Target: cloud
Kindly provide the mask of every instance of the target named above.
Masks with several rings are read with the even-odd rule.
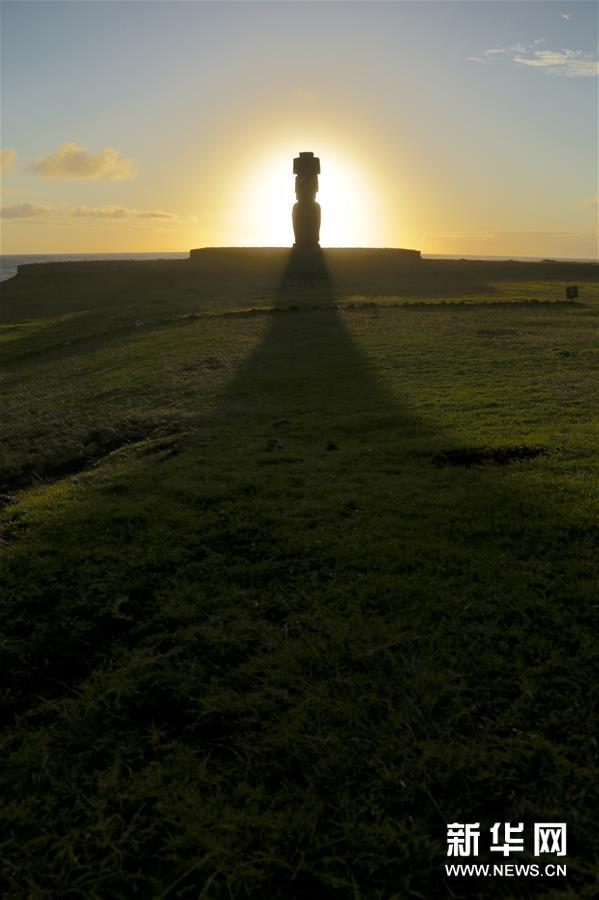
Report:
[[[159,210],[153,210],[144,212],[136,211],[136,218],[145,218],[166,219],[171,220],[181,218],[176,214]]]
[[[123,219],[155,219],[173,221],[179,221],[183,220],[188,221],[193,220],[193,217],[181,217],[177,214],[160,210],[151,210],[147,211],[139,210],[122,206],[111,205],[107,205],[96,207],[89,207],[84,205],[70,210],[68,215],[71,217],[82,218]]]
[[[426,246],[425,254],[439,254],[497,256],[545,258],[580,258],[593,259],[597,257],[597,234],[591,230],[586,232],[552,231],[503,231],[457,232],[450,234],[432,234],[420,235],[420,246]]]
[[[10,206],[5,206],[0,209],[0,217],[8,219],[18,219],[38,217],[51,212],[51,207],[28,203],[23,203]]]
[[[307,102],[316,102],[319,98],[319,93],[315,91],[300,87],[298,87],[292,90],[292,95],[301,99]]]
[[[475,62],[477,63],[489,65],[491,64],[490,60],[480,57],[467,57],[467,61]]]
[[[597,193],[592,196],[584,200],[581,205],[583,209],[594,210],[599,210],[599,193]]]
[[[527,57],[514,57],[514,63],[522,65],[545,68],[549,74],[556,74],[571,78],[576,77],[592,77],[599,74],[599,59],[581,51],[563,50],[556,51],[546,50],[540,50]]]
[[[0,149],[0,171],[5,172],[10,168],[16,156],[16,151],[11,148]]]
[[[137,174],[137,164],[135,160],[121,158],[118,151],[112,147],[107,147],[95,154],[90,153],[87,149],[73,141],[62,144],[54,153],[42,156],[35,161],[31,168],[36,174],[47,177],[55,177],[71,179],[94,180],[105,179],[109,181],[116,181],[135,178]]]
[[[16,205],[3,207],[0,211],[1,217],[7,219],[38,219],[43,218],[45,222],[56,222],[71,218],[86,219],[117,220],[127,223],[134,223],[140,220],[154,220],[159,223],[184,225],[196,222],[195,216],[183,216],[176,213],[160,210],[142,210],[116,205],[106,205],[95,207],[82,206],[70,208],[46,206],[29,203],[23,203]]]
[[[518,65],[544,69],[547,74],[555,74],[570,78],[579,77],[592,77],[599,74],[599,60],[596,55],[577,50],[562,49],[558,50],[540,49],[539,45],[546,43],[544,38],[539,38],[527,44],[519,42],[504,47],[492,48],[485,50],[482,57],[467,57],[468,61],[479,63],[505,57],[509,58]]]
[[[71,209],[68,214],[70,217],[93,218],[127,218],[132,211],[125,207],[108,206],[94,207],[81,206]]]
[[[516,44],[510,44],[506,47],[494,47],[490,50],[485,50],[485,56],[499,56],[503,54],[509,56],[514,53],[525,53],[533,47],[544,42],[545,38],[538,38],[530,44],[524,44],[520,42]]]
[[[567,14],[561,13],[561,17],[567,21],[570,21],[572,18],[572,14],[570,13]]]

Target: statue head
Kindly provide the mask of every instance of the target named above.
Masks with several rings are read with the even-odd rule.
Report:
[[[300,152],[299,156],[294,159],[293,164],[293,171],[296,176],[295,183],[295,190],[296,196],[299,202],[314,202],[318,188],[318,175],[320,172],[320,160],[311,152]]]
[[[299,156],[293,159],[293,173],[297,176],[317,176],[320,172],[320,160],[311,152],[300,152]]]

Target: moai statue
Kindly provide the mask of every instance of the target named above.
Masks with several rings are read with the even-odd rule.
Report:
[[[315,199],[318,188],[318,176],[320,172],[320,160],[311,152],[300,152],[299,156],[294,159],[293,172],[296,176],[295,181],[295,190],[297,201],[294,205],[292,215],[296,248],[314,248],[319,246],[319,235],[321,216],[320,206]]]

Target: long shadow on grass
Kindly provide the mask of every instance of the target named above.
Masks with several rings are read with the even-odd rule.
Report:
[[[444,878],[445,828],[449,822],[481,823],[483,853],[493,822],[525,822],[526,859],[530,860],[532,821],[567,821],[570,826],[569,884],[579,897],[591,896],[593,733],[588,693],[594,652],[588,615],[597,532],[512,479],[499,466],[434,466],[431,452],[453,443],[382,386],[342,321],[321,256],[290,256],[263,338],[224,393],[211,425],[196,447],[108,485],[112,493],[81,500],[49,524],[13,561],[12,588],[27,593],[26,615],[17,611],[10,644],[15,670],[64,682],[49,700],[41,679],[29,686],[28,711],[10,738],[13,808],[6,853],[11,893],[77,890],[95,896],[185,896],[273,898],[538,897],[551,890],[540,879],[450,882]]]
[[[244,473],[233,526],[217,549],[228,555],[229,579],[253,609],[238,633],[245,652],[230,639],[238,694],[209,717],[212,739],[222,752],[235,752],[250,772],[285,813],[277,826],[263,807],[256,820],[280,829],[276,849],[289,867],[299,866],[290,882],[274,861],[267,879],[272,896],[306,896],[337,883],[349,891],[353,877],[367,896],[408,896],[413,889],[430,896],[514,896],[499,883],[490,890],[473,880],[444,887],[439,855],[448,821],[483,822],[482,848],[490,846],[488,828],[496,821],[526,822],[529,846],[535,819],[564,818],[571,776],[580,783],[592,754],[583,698],[591,680],[590,667],[569,670],[569,659],[585,639],[584,614],[571,606],[590,602],[593,546],[598,532],[571,521],[523,485],[507,482],[502,465],[460,466],[461,452],[434,453],[456,444],[385,389],[340,317],[323,255],[291,255],[275,299],[268,330],[223,397],[219,408],[239,435],[227,434],[231,466]],[[238,604],[221,617],[230,636],[238,630]],[[539,883],[521,887],[519,897],[539,896]],[[330,845],[336,845],[335,862],[324,861]],[[311,828],[319,833],[320,849],[312,845]],[[579,758],[574,748],[579,739],[586,748]],[[435,851],[439,868],[429,866]]]
[[[406,410],[399,411],[397,398],[384,388],[366,358],[356,346],[336,307],[335,294],[325,255],[322,251],[306,251],[292,250],[274,295],[269,315],[271,321],[257,347],[239,370],[220,402],[220,410],[252,417],[254,421],[268,422],[272,416],[284,416],[292,410],[324,438],[335,419],[363,414],[399,415],[398,428],[414,429],[417,417]],[[420,431],[427,431],[426,426],[420,423]],[[280,421],[279,427],[293,424]]]

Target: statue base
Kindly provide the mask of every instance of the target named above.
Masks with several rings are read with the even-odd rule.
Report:
[[[321,248],[319,243],[310,244],[296,243],[291,247],[208,247],[191,249],[189,262],[196,266],[209,265],[220,261],[225,267],[231,262],[255,265],[282,263],[287,261],[290,254],[307,256],[318,254],[330,265],[337,266],[364,267],[368,269],[402,269],[407,265],[422,263],[420,250],[397,248],[355,248],[351,247],[335,248]]]
[[[237,290],[246,285],[261,283],[265,285],[276,283],[286,269],[296,277],[314,282],[327,276],[337,284],[355,292],[377,290],[392,284],[397,291],[404,285],[422,277],[421,273],[431,265],[429,261],[422,260],[420,251],[410,249],[370,248],[322,248],[317,244],[309,246],[303,244],[292,247],[210,247],[190,250],[190,258],[186,263],[200,278],[217,279],[220,284],[226,284]]]

